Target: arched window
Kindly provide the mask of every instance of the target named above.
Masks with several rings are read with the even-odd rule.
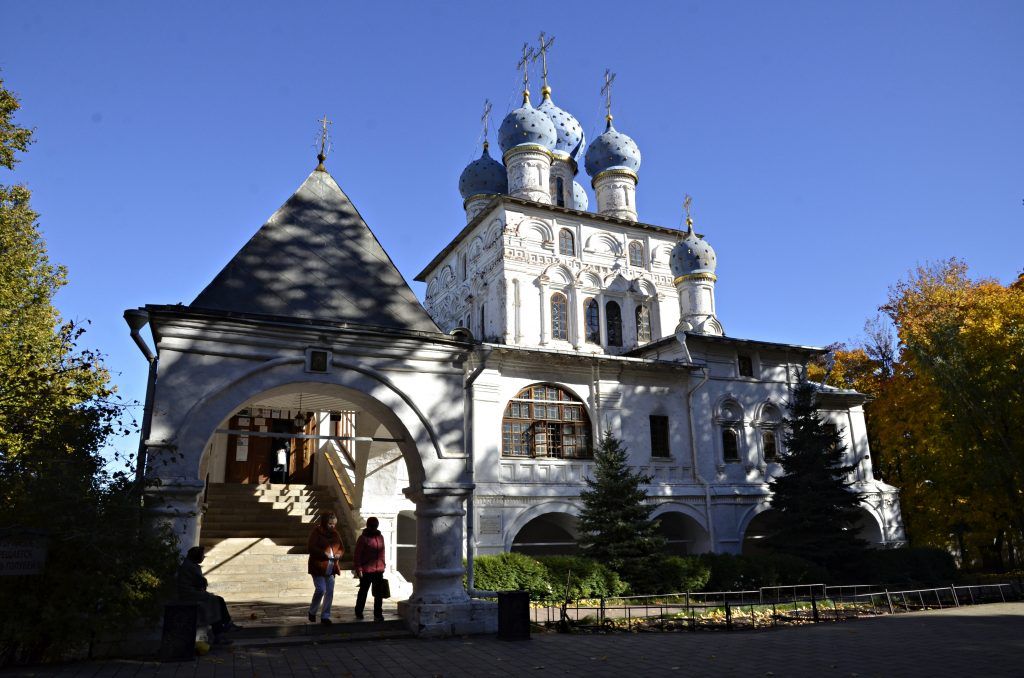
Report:
[[[502,457],[525,457],[588,458],[592,456],[590,422],[582,402],[562,388],[547,384],[536,384],[523,389],[507,404],[502,424]]]
[[[562,177],[556,177],[556,204],[561,207],[565,207],[565,202],[564,181]]]
[[[721,428],[722,458],[723,462],[740,462],[740,440],[739,436],[742,425],[743,411],[739,404],[732,400],[727,400],[720,405],[716,420]]]
[[[628,252],[630,265],[636,267],[643,267],[644,263],[644,246],[638,241],[633,241],[629,243]]]
[[[567,229],[562,229],[559,233],[559,253],[562,255],[573,256],[575,252],[573,235],[571,231]]]
[[[567,302],[565,295],[555,292],[551,298],[551,335],[553,339],[568,340]]]
[[[775,430],[771,429],[764,429],[761,433],[762,444],[765,461],[774,461],[777,457],[777,442]]]
[[[651,333],[650,310],[646,305],[638,305],[635,310],[635,314],[637,337],[637,343],[647,343],[651,341]]]
[[[597,301],[592,298],[585,300],[585,313],[586,335],[585,339],[587,343],[600,344],[600,331],[599,308]]]
[[[728,462],[732,462],[739,461],[738,438],[738,432],[732,428],[723,428],[722,435],[723,459]]]
[[[608,346],[622,346],[622,325],[621,310],[619,304],[614,301],[609,301],[606,305],[607,340]]]
[[[765,461],[775,461],[779,455],[777,430],[782,421],[782,415],[778,408],[774,405],[769,403],[764,405],[760,415],[758,425],[761,429],[760,435],[761,439],[763,457]]]

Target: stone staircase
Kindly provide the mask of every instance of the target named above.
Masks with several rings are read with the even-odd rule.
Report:
[[[335,510],[333,497],[327,488],[312,485],[282,484],[243,485],[239,484],[210,484],[207,496],[207,507],[200,534],[200,544],[206,548],[206,559],[202,566],[212,592],[222,596],[230,603],[263,601],[280,603],[310,600],[313,589],[307,570],[306,542],[319,512]],[[346,574],[336,578],[335,599],[340,603],[354,600],[357,582]],[[346,559],[342,564],[343,569],[351,569],[352,544],[345,543]]]

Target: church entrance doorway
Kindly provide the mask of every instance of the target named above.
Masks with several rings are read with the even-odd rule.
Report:
[[[306,541],[318,516],[329,512],[336,515],[346,554],[341,565],[350,570],[355,541],[370,516],[378,518],[387,550],[385,556],[394,597],[408,596],[412,591],[413,567],[395,568],[415,562],[415,535],[409,535],[398,515],[411,516],[416,506],[402,492],[411,484],[406,462],[398,445],[400,438],[354,398],[346,398],[343,389],[297,384],[262,393],[239,405],[214,431],[201,463],[201,477],[205,478],[204,507],[199,530],[199,543],[207,548],[206,569],[211,588],[234,604],[260,601],[295,602],[308,599],[312,591],[306,571]],[[337,581],[337,596],[355,595],[352,578],[344,577]]]

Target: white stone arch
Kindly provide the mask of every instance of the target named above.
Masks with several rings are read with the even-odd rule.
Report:
[[[651,519],[665,518],[671,515],[680,515],[691,521],[696,530],[690,530],[689,535],[693,543],[691,547],[687,546],[687,554],[697,554],[707,552],[712,550],[710,535],[705,515],[695,507],[682,502],[664,502],[655,508],[651,513]]]
[[[635,280],[635,284],[639,292],[647,297],[655,297],[657,294],[657,289],[653,282],[644,277],[640,277]]]
[[[744,408],[740,397],[730,391],[720,395],[715,401],[713,408],[713,415],[716,421],[737,421],[742,423],[747,420],[745,408]],[[726,411],[726,406],[731,403],[736,404],[738,417],[730,417]]]
[[[487,226],[483,239],[485,247],[489,248],[495,244],[501,242],[505,224],[500,218],[495,218]]]
[[[780,403],[776,402],[771,399],[766,399],[756,404],[754,408],[754,413],[753,420],[761,425],[777,426],[781,425],[784,416],[783,407]]]
[[[503,383],[499,395],[498,401],[503,404],[499,417],[498,426],[497,430],[500,430],[500,419],[504,417],[505,406],[523,389],[537,385],[550,385],[567,391],[583,405],[584,410],[593,425],[594,420],[593,415],[589,403],[589,393],[585,396],[581,396],[577,389],[573,387],[557,381],[547,380],[538,380],[528,381],[524,380],[517,385],[507,383]]]
[[[560,263],[555,263],[548,266],[542,273],[541,278],[546,278],[549,284],[557,286],[566,286],[570,285],[574,282],[575,278],[572,272],[564,265]]]
[[[424,480],[425,463],[447,456],[437,433],[411,396],[398,389],[388,378],[367,367],[348,364],[336,358],[332,363],[334,370],[327,374],[296,374],[295,365],[304,363],[304,357],[274,359],[255,367],[226,384],[198,399],[179,424],[175,442],[178,450],[185,455],[183,470],[192,470],[197,478],[207,444],[217,428],[244,404],[260,398],[297,390],[322,395],[335,395],[364,409],[388,429],[394,437],[401,440],[396,445],[401,452],[408,468],[411,487],[418,488]]]
[[[602,285],[602,282],[599,276],[595,273],[591,271],[581,271],[577,277],[578,283],[585,288],[595,291],[600,290]]]
[[[608,232],[598,232],[588,236],[584,249],[585,252],[596,254],[607,254],[613,256],[621,256],[622,252],[622,246],[621,242]]]
[[[468,249],[470,259],[478,258],[484,247],[482,238],[480,236],[476,236],[472,241]]]
[[[748,529],[755,518],[769,511],[773,510],[769,501],[765,499],[741,512],[736,524],[736,536],[742,546],[746,538]],[[729,535],[718,535],[721,537]]]
[[[520,223],[518,229],[518,235],[525,240],[541,243],[541,244],[553,242],[553,231],[550,225],[541,221],[534,219],[529,219]]]
[[[631,289],[632,285],[632,281],[621,274],[616,272],[606,276],[602,282],[602,286],[606,291],[623,295]]]
[[[428,284],[426,295],[426,299],[433,299],[438,294],[439,285],[437,276],[433,276]]]
[[[485,422],[485,430],[501,432],[506,410],[510,402],[523,389],[539,385],[550,385],[561,389],[567,392],[576,399],[577,404],[581,405],[591,432],[591,451],[597,443],[595,431],[596,420],[590,404],[589,395],[583,397],[578,390],[561,382],[550,380],[537,380],[529,381],[523,380],[516,385],[512,383],[503,383],[498,396],[498,401],[501,405],[500,409],[496,409],[496,417]],[[498,456],[501,457],[503,446],[500,436],[497,443]]]
[[[706,531],[709,530],[704,512],[696,507],[685,503],[679,502],[666,501],[656,506],[651,512],[650,517],[654,519],[666,513],[674,512],[681,513],[696,521],[699,526]]]
[[[450,265],[445,265],[437,277],[441,289],[443,290],[449,288],[456,278]]]
[[[858,536],[868,542],[869,546],[875,548],[884,547],[888,542],[886,531],[886,522],[875,506],[868,502],[862,502],[860,508],[860,514],[858,524]]]
[[[515,538],[526,525],[535,519],[553,513],[569,515],[578,519],[582,511],[582,505],[564,500],[553,500],[540,503],[526,509],[515,515],[507,525],[503,536],[504,550],[508,553],[511,549]]]

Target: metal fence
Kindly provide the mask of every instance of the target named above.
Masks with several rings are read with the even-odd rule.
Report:
[[[663,631],[714,629],[750,629],[848,619],[860,617],[1005,601],[1015,597],[1010,584],[993,584],[890,591],[874,585],[827,586],[823,584],[771,587],[745,591],[688,592],[651,596],[604,597],[585,601],[567,601],[563,605],[539,603],[532,608],[532,622],[539,624],[570,626],[583,629],[616,629]]]

